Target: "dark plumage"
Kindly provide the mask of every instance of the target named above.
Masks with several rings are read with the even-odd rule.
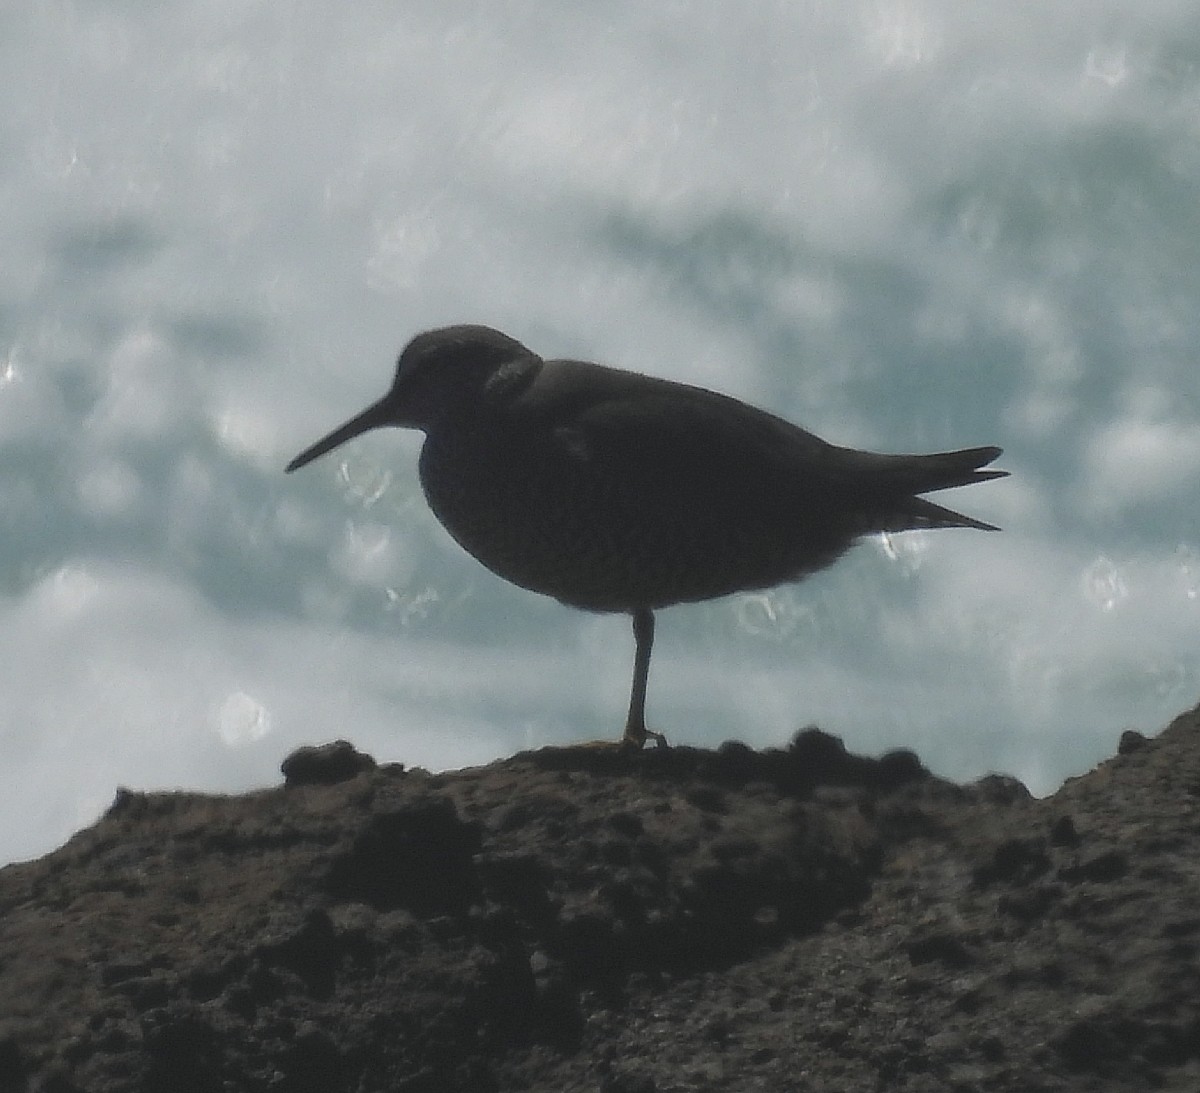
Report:
[[[660,736],[644,726],[644,701],[656,608],[797,580],[834,562],[860,535],[942,527],[996,528],[936,504],[918,495],[1001,477],[1007,472],[981,469],[1001,454],[996,446],[925,455],[885,455],[834,446],[774,415],[708,390],[585,362],[542,359],[514,339],[486,326],[460,325],[421,333],[401,352],[392,388],[381,400],[297,456],[286,468],[290,472],[367,430],[386,425],[421,429],[426,435],[419,459],[420,481],[434,513],[460,545],[498,576],[582,609],[631,613],[637,646],[633,688],[623,742],[636,747]]]

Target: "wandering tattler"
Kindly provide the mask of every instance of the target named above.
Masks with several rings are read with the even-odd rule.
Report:
[[[413,427],[426,433],[419,459],[419,479],[433,512],[462,547],[500,577],[580,609],[631,614],[636,647],[632,693],[622,744],[634,748],[666,738],[645,727],[644,704],[654,630],[654,609],[797,580],[831,564],[863,534],[943,527],[997,528],[925,500],[921,494],[1005,476],[1002,470],[981,470],[1002,452],[996,446],[922,455],[887,455],[835,446],[774,415],[709,390],[586,362],[543,359],[511,337],[486,326],[460,325],[420,333],[402,350],[391,389],[383,398],[298,455],[286,468],[289,473],[367,430],[383,426]]]

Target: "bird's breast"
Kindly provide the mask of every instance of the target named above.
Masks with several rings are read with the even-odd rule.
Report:
[[[618,526],[610,517],[606,482],[573,459],[554,451],[548,442],[493,431],[429,435],[422,449],[419,465],[421,483],[431,509],[458,543],[493,572],[516,584],[575,605],[604,610],[627,610],[642,593],[633,587],[633,563],[623,542],[630,529]]]

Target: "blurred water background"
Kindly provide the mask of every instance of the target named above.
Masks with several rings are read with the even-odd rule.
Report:
[[[483,762],[520,748],[617,736],[627,700],[633,643],[627,618],[581,614],[502,583],[457,549],[425,509],[414,474],[419,435],[376,432],[293,477],[281,473],[291,455],[387,389],[397,351],[416,330],[459,320],[495,324],[547,356],[581,356],[717,388],[773,410],[836,442],[902,452],[1001,443],[1012,478],[942,497],[1005,533],[951,531],[869,540],[832,570],[796,586],[661,613],[648,707],[651,723],[679,743],[777,745],[811,722],[867,752],[912,746],[935,771],[960,779],[1007,770],[1042,794],[1112,752],[1123,728],[1152,731],[1200,695],[1200,372],[1200,8],[1184,2],[889,0],[553,4],[540,0],[267,4],[250,0],[29,0],[0,10],[0,514],[0,861],[41,854],[102,811],[119,785],[236,791],[277,781],[277,762],[295,745],[343,736],[380,758],[441,769]]]

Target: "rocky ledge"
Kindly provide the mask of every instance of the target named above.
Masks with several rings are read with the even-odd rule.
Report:
[[[786,749],[651,750],[634,755],[588,748],[540,750],[478,768],[437,775],[373,761],[343,742],[289,756],[283,786],[238,797],[120,791],[106,817],[42,859],[0,869],[0,1093],[430,1093],[534,1090],[645,1093],[696,1091],[1200,1090],[1200,714],[1191,711],[1153,740],[1127,732],[1117,756],[1042,801],[1003,776],[960,787],[932,777],[910,752],[869,759],[849,755],[835,738],[806,729]]]

